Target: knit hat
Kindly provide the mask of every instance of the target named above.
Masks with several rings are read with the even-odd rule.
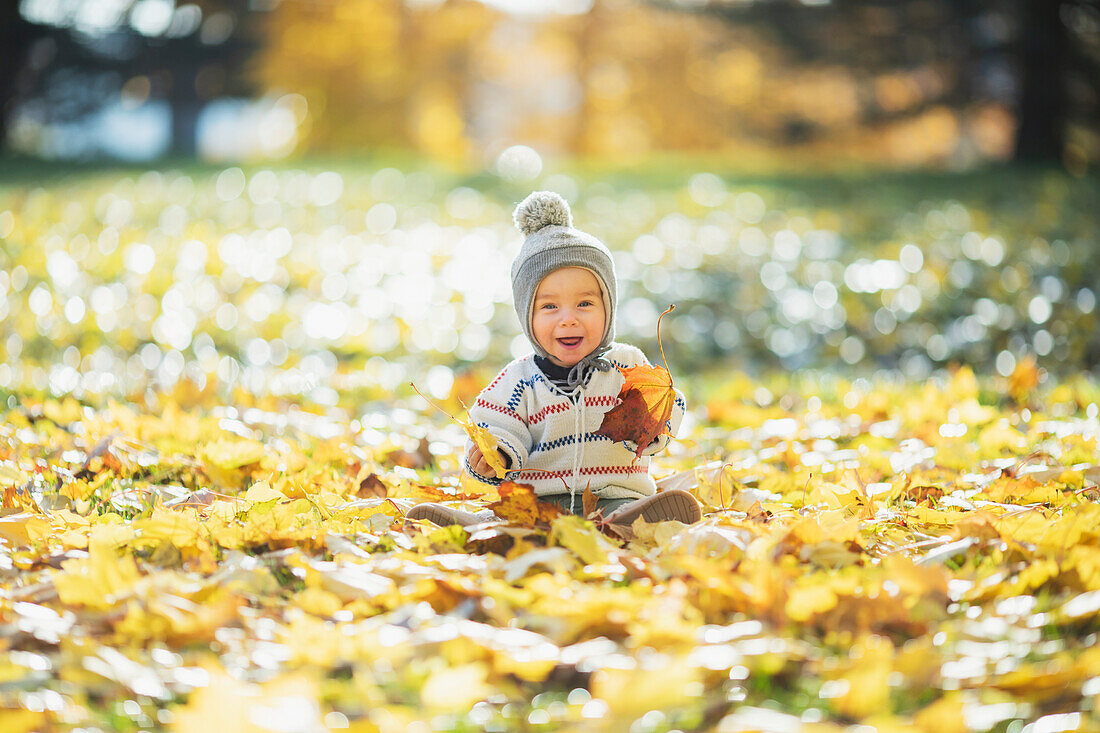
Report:
[[[608,350],[614,337],[614,321],[617,298],[616,278],[612,256],[607,247],[593,236],[573,227],[569,205],[555,192],[539,191],[531,194],[518,205],[513,214],[514,222],[526,238],[511,268],[514,305],[525,334],[538,355],[548,359],[550,355],[538,342],[532,331],[532,304],[539,283],[553,271],[566,267],[579,267],[591,271],[600,283],[606,315],[604,335],[598,347],[578,363],[574,370],[582,378],[587,366],[610,367],[609,363],[599,357]]]

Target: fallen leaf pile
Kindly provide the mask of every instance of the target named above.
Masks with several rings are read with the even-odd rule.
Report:
[[[381,412],[350,419],[289,407],[276,411],[244,406],[183,409],[167,399],[153,407],[27,401],[0,420],[0,730],[351,731],[505,730],[717,731],[1068,731],[1100,728],[1100,496],[1097,491],[1100,388],[1084,380],[1030,387],[1024,403],[1007,380],[985,382],[964,369],[921,385],[829,379],[761,385],[736,374],[710,386],[690,436],[657,462],[661,486],[692,490],[705,509],[696,526],[638,521],[624,539],[538,502],[520,485],[483,495],[458,473],[463,432],[454,425],[429,426],[424,437]],[[463,529],[402,521],[405,510],[422,500],[449,501],[472,510],[492,508],[501,519]]]

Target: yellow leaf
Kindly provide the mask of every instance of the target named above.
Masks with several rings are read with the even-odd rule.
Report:
[[[1021,571],[1011,587],[1011,595],[1021,595],[1040,587],[1050,580],[1057,577],[1060,573],[1059,564],[1053,559],[1041,559],[1033,562]]]
[[[860,495],[856,489],[831,483],[822,482],[815,484],[809,493],[807,504],[823,504],[830,509],[851,509],[856,508],[860,500]]]
[[[120,557],[112,544],[94,533],[89,546],[89,557],[65,561],[60,572],[54,573],[55,587],[62,602],[71,605],[84,605],[92,608],[107,609],[128,593],[141,577],[132,557],[127,554]]]
[[[257,441],[244,439],[222,439],[205,445],[201,451],[201,456],[204,461],[224,470],[236,469],[250,464],[259,462],[265,455],[265,450],[263,445]]]
[[[991,421],[998,415],[997,411],[993,408],[981,405],[976,399],[968,399],[953,405],[954,409],[958,410],[959,422],[969,425],[982,425]]]
[[[744,508],[733,503],[743,488],[729,465],[723,465],[716,469],[684,471],[685,485],[674,488],[693,489],[698,498],[710,507],[723,508],[731,506],[738,509]]]
[[[784,471],[774,471],[769,473],[765,473],[758,481],[758,488],[762,491],[784,495],[790,494],[799,488],[792,473]]]
[[[13,486],[25,484],[29,479],[29,474],[12,461],[0,461],[0,483]]]
[[[498,439],[486,429],[467,420],[461,423],[470,438],[478,448],[493,471],[496,478],[503,479],[507,472],[503,462],[502,457],[498,450]]]
[[[295,605],[312,614],[324,617],[331,617],[343,608],[343,604],[334,594],[319,588],[307,588],[296,595],[294,599]]]
[[[249,488],[243,498],[248,501],[261,503],[273,500],[280,500],[286,498],[282,493],[274,489],[265,481],[258,481]]]
[[[0,539],[6,540],[14,546],[22,546],[49,534],[51,530],[49,522],[39,515],[25,512],[0,518]]]
[[[578,516],[563,514],[554,520],[551,528],[550,543],[559,545],[573,551],[585,564],[600,565],[608,563],[608,552],[617,548],[590,522]]]
[[[986,427],[979,434],[979,444],[984,454],[991,456],[999,456],[1004,452],[1014,453],[1022,449],[1026,443],[1024,435],[1010,425],[1005,417]]]
[[[152,542],[166,541],[181,549],[194,547],[203,531],[203,527],[200,523],[192,514],[179,511],[175,511],[157,508],[149,518],[136,521],[132,527],[140,531],[140,539]]]
[[[956,369],[952,375],[946,389],[946,396],[949,403],[957,403],[969,399],[976,399],[979,390],[976,377],[972,369],[968,366],[963,366]]]
[[[1074,568],[1085,589],[1091,591],[1100,591],[1100,548],[1082,545],[1078,545],[1071,548],[1065,562],[1066,568]]]
[[[481,452],[485,460],[493,471],[496,478],[501,479],[505,478],[506,472],[502,457],[498,451],[498,442],[496,437],[487,429],[475,424],[470,419],[460,420],[441,408],[429,399],[412,383],[413,389],[426,401],[438,410],[460,424],[471,440]]]
[[[421,700],[429,708],[454,711],[467,710],[475,703],[491,695],[495,689],[485,681],[489,671],[486,665],[480,661],[455,667],[439,669],[431,674],[421,689]]]
[[[466,471],[462,471],[459,480],[459,487],[462,493],[478,496],[489,502],[499,501],[501,497],[494,486],[480,481],[475,478]]]
[[[830,610],[837,605],[837,597],[824,579],[815,578],[816,582],[806,582],[796,585],[790,589],[785,608],[788,617],[792,620],[800,622],[805,622],[818,613]],[[807,576],[812,578],[816,576]]]
[[[943,511],[935,509],[922,505],[918,505],[909,511],[913,520],[920,523],[953,527],[965,514],[953,511]]]
[[[1027,355],[1018,363],[1008,379],[1009,393],[1018,404],[1024,404],[1032,392],[1041,380],[1041,372],[1033,356]]]
[[[646,522],[644,518],[639,516],[632,524],[631,529],[634,534],[634,540],[646,546],[666,547],[671,540],[688,526],[675,520],[652,522]]]
[[[67,397],[62,400],[47,400],[43,405],[43,413],[51,420],[60,425],[65,425],[80,420],[83,412],[83,408],[78,401],[71,397]]]
[[[137,535],[133,525],[107,522],[94,525],[91,531],[91,536],[95,541],[100,542],[109,547],[120,547],[131,541]]]
[[[846,673],[840,679],[833,705],[837,710],[847,716],[859,719],[889,710],[889,682],[894,652],[892,643],[881,636],[874,635],[862,638],[853,647],[851,653],[852,660]]]
[[[177,733],[210,733],[214,731],[233,731],[237,733],[268,733],[273,730],[286,730],[290,724],[296,730],[326,730],[322,723],[315,684],[301,676],[283,678],[261,685],[239,682],[220,670],[210,673],[209,684],[195,691],[184,707],[175,711],[171,729]]]
[[[935,565],[928,567],[918,566],[906,557],[896,554],[890,554],[885,560],[884,564],[887,575],[899,588],[901,592],[915,597],[941,600],[946,599],[948,592],[948,575],[941,565]]]
[[[844,510],[833,509],[810,514],[793,523],[790,530],[792,535],[796,536],[808,545],[826,542],[844,543],[856,541],[859,536],[860,522]]]
[[[923,733],[964,733],[968,730],[961,700],[950,694],[925,707],[914,716],[914,721]]]
[[[18,709],[0,708],[0,729],[8,733],[29,733],[33,732],[52,728],[47,723],[47,719],[44,713]]]
[[[684,657],[677,657],[662,664],[660,670],[640,668],[625,669],[603,668],[592,674],[592,696],[604,700],[609,706],[611,715],[622,721],[632,720],[650,710],[665,710],[686,705],[698,699],[691,692],[696,686],[700,672],[699,667]]]
[[[203,446],[197,454],[203,465],[203,470],[215,484],[234,489],[243,488],[243,483],[251,470],[249,467],[256,465],[265,457],[265,448],[259,441],[240,439],[222,439]]]

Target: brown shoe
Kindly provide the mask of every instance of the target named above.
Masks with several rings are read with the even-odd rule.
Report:
[[[690,493],[682,490],[668,490],[627,504],[606,517],[607,521],[618,524],[630,525],[639,517],[650,523],[674,520],[688,525],[701,520],[701,511],[698,503]]]
[[[487,521],[494,517],[483,514],[477,514],[449,507],[442,504],[429,502],[419,504],[411,508],[405,515],[406,521],[427,520],[440,526],[460,525],[465,527]]]

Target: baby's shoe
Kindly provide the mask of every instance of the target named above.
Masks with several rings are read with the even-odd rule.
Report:
[[[674,520],[688,525],[701,520],[701,511],[698,503],[692,495],[686,491],[677,489],[664,491],[629,503],[607,516],[606,520],[612,523],[630,525],[639,517],[650,523]]]
[[[406,521],[421,520],[428,520],[440,526],[449,526],[454,525],[467,526],[492,520],[496,518],[491,509],[476,513],[469,512],[450,507],[437,503],[428,502],[419,504],[411,508],[405,515]]]

